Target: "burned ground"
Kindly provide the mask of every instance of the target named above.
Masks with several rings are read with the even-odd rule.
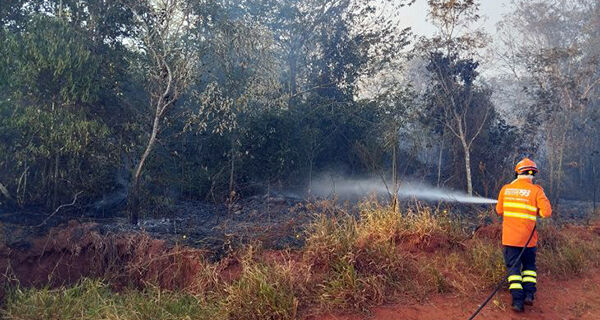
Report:
[[[263,272],[275,272],[277,281],[288,281],[293,294],[302,297],[299,307],[305,316],[331,310],[365,311],[373,306],[392,302],[399,297],[421,301],[432,294],[456,293],[460,295],[481,293],[503,276],[499,254],[500,226],[483,207],[438,207],[406,202],[397,213],[384,205],[372,204],[337,203],[333,201],[303,201],[294,198],[261,196],[247,199],[229,208],[200,203],[184,203],[172,208],[170,217],[159,219],[148,217],[136,226],[128,224],[125,217],[95,217],[62,213],[47,219],[47,215],[23,212],[22,219],[14,219],[16,213],[3,215],[3,243],[0,247],[0,267],[4,272],[2,282],[10,287],[54,287],[74,285],[87,278],[102,279],[114,290],[150,287],[204,295],[208,292],[229,292],[251,277],[263,274],[265,282],[273,276]],[[584,260],[597,245],[600,227],[597,223],[586,224],[589,219],[575,216],[583,225],[572,225],[573,216],[563,217],[559,208],[554,221],[545,225],[541,242],[540,267],[558,279],[569,279],[576,272],[583,274],[595,265]],[[356,277],[357,284],[346,283],[348,276]],[[424,289],[417,291],[409,288],[416,286]],[[480,281],[476,287],[471,287],[474,281]]]

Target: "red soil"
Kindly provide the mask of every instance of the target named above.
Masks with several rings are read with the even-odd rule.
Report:
[[[600,319],[600,270],[593,270],[587,274],[567,281],[554,281],[547,277],[541,277],[538,281],[538,292],[534,306],[530,307],[526,306],[526,311],[521,314],[514,313],[510,308],[510,297],[507,291],[502,292],[486,306],[476,319],[546,319],[550,320],[567,319]],[[336,315],[332,314],[315,317],[311,320],[357,320],[361,319],[384,320],[429,320],[452,319],[468,319],[478,306],[486,297],[486,292],[469,298],[444,295],[437,295],[423,303],[396,304],[374,308],[370,315]]]
[[[0,244],[0,270],[4,270],[4,276],[0,278],[0,287],[15,279],[26,286],[71,284],[82,277],[103,277],[116,287],[133,284],[140,287],[150,284],[163,288],[196,291],[200,292],[217,281],[231,282],[240,277],[243,267],[242,258],[234,255],[221,260],[213,271],[202,250],[167,245],[164,241],[153,239],[144,234],[101,234],[94,224],[81,224],[73,222],[67,226],[53,229],[44,237],[32,240],[30,247],[23,251],[12,249]],[[496,300],[492,300],[477,319],[600,319],[600,274],[598,269],[581,276],[575,276],[570,280],[555,280],[542,275],[539,280],[539,290],[535,306],[526,309],[525,314],[514,314],[509,307],[510,296],[504,290]],[[446,295],[434,295],[424,302],[417,302],[413,299],[407,302],[373,308],[370,315],[324,315],[312,318],[312,320],[346,320],[369,319],[381,320],[404,319],[466,319],[486,297],[487,292],[479,292],[470,297]],[[449,249],[449,239],[443,235],[433,234],[426,237],[407,236],[398,244],[408,252],[415,252],[422,256]],[[302,269],[305,257],[299,252],[268,250],[261,252],[260,259],[266,263],[281,264],[290,263],[300,276],[308,271]],[[600,223],[588,227],[570,226],[560,232],[552,229],[545,230],[547,239],[565,237],[567,233],[583,238],[591,238],[600,233]],[[475,237],[499,240],[500,232],[499,224],[477,229]],[[319,275],[317,263],[312,271]],[[445,274],[450,279],[453,274]]]
[[[52,286],[69,285],[84,277],[103,277],[117,288],[132,284],[141,287],[147,284],[152,284],[169,289],[193,289],[197,284],[195,275],[204,273],[206,264],[204,259],[205,251],[178,246],[168,246],[164,241],[151,238],[147,235],[142,233],[102,235],[95,224],[71,222],[66,226],[51,229],[46,236],[32,240],[27,250],[16,250],[9,248],[4,244],[0,244],[0,268],[4,273],[0,280],[1,287],[8,281],[16,281],[25,286],[42,286],[48,284]],[[2,294],[0,289],[0,299]]]

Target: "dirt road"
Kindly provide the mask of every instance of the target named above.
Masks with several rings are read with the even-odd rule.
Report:
[[[554,281],[546,277],[539,277],[538,284],[539,289],[534,306],[530,307],[526,306],[526,311],[522,314],[516,314],[510,308],[510,297],[507,290],[503,290],[500,295],[489,303],[476,319],[508,319],[512,320],[531,319],[563,320],[588,319],[600,319],[600,270],[595,270],[586,275],[576,276],[571,280],[563,281]],[[468,319],[470,315],[485,298],[486,294],[479,294],[471,299],[445,295],[436,296],[424,303],[398,304],[379,307],[375,308],[370,315],[327,315],[316,318],[320,320],[357,320],[361,319],[384,320],[417,320]]]

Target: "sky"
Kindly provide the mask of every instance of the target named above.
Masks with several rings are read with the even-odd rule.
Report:
[[[482,18],[475,27],[481,27],[491,38],[493,42],[496,37],[496,25],[502,18],[506,14],[513,10],[512,0],[479,0],[480,5],[480,9],[479,13]],[[405,26],[411,26],[413,33],[417,36],[432,36],[435,32],[435,28],[427,19],[427,0],[417,0],[414,4],[408,7],[404,7],[400,13],[400,17],[401,23]],[[500,112],[506,116],[509,122],[516,121],[510,118],[510,113],[506,111],[518,102],[510,97],[520,100],[520,94],[516,93],[504,95],[502,89],[496,92],[493,98]],[[499,70],[492,59],[486,61],[482,61],[479,70],[484,76],[496,76]],[[491,46],[497,46],[500,44],[491,42]]]
[[[480,28],[489,35],[492,41],[481,53],[479,71],[485,78],[492,78],[500,74],[501,70],[496,63],[490,50],[501,48],[501,45],[497,42],[493,42],[496,38],[496,24],[502,19],[504,15],[514,10],[513,0],[478,0],[480,5],[479,12],[481,19],[473,27],[478,29]],[[402,26],[407,27],[411,27],[412,32],[416,37],[425,36],[430,37],[435,33],[436,29],[427,19],[428,9],[427,0],[417,0],[411,6],[403,7],[399,13],[399,18]],[[501,111],[508,105],[514,105],[516,101],[509,101],[501,94],[496,94],[494,100]],[[379,1],[385,7],[384,0],[372,0]],[[373,84],[376,89],[378,83],[367,85],[368,87]]]
[[[492,51],[502,49],[502,45],[496,41],[496,37],[497,29],[496,24],[501,21],[504,15],[509,13],[514,10],[513,0],[476,0],[480,3],[479,12],[481,18],[475,25],[471,26],[474,29],[480,29],[485,32],[490,36],[491,41],[484,49],[480,51],[480,66],[478,71],[485,76],[493,77],[502,72],[493,57]],[[403,7],[399,13],[400,24],[406,27],[410,27],[413,33],[417,38],[421,36],[432,36],[436,30],[435,26],[429,22],[427,17],[428,11],[427,0],[417,0],[411,6]],[[376,0],[380,2],[385,0]]]
[[[401,22],[406,26],[410,26],[415,34],[429,36],[433,34],[436,28],[427,20],[427,0],[417,0],[414,4],[408,7],[404,7],[401,12],[400,15]],[[479,23],[482,28],[493,37],[493,36],[496,31],[496,23],[501,20],[503,14],[508,13],[511,7],[511,0],[480,0],[480,14],[482,18]]]

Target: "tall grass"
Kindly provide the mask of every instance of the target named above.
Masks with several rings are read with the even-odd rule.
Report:
[[[541,230],[542,237],[539,247],[538,264],[540,269],[556,278],[566,279],[580,274],[593,268],[600,267],[600,234],[594,233],[581,226],[577,227],[569,226],[559,229],[553,226],[547,226]]]
[[[85,279],[70,287],[32,289],[12,288],[8,293],[2,313],[5,319],[236,319],[295,319],[326,311],[366,311],[373,306],[392,301],[404,295],[425,300],[432,294],[452,292],[465,295],[490,288],[505,276],[505,271],[500,242],[493,231],[489,237],[467,234],[449,213],[425,208],[400,213],[371,201],[362,204],[357,215],[340,213],[330,206],[314,208],[318,212],[312,224],[307,228],[305,246],[299,252],[279,254],[276,259],[253,246],[234,253],[223,262],[210,263],[183,248],[166,252],[166,257],[154,254],[149,261],[136,259],[133,270],[142,276],[145,288],[116,291],[106,282],[119,277],[107,277],[105,281]],[[540,275],[561,278],[571,277],[600,266],[600,234],[598,228],[541,226],[538,265]],[[238,268],[224,273],[229,261],[236,260]]]
[[[5,303],[5,307],[2,313],[5,319],[33,320],[48,319],[74,320],[87,319],[120,319],[143,320],[209,319],[215,315],[217,310],[216,305],[208,303],[192,295],[179,292],[169,292],[149,287],[142,291],[134,290],[129,290],[119,293],[112,291],[108,285],[99,280],[85,279],[70,288],[62,287],[52,290],[47,288],[39,289],[16,289],[10,293]]]
[[[223,300],[221,306],[221,315],[227,319],[264,319],[283,320],[296,318],[299,301],[296,295],[301,288],[297,282],[291,264],[282,264],[270,265],[254,260],[254,253],[251,247],[247,252],[242,262],[243,268],[239,279],[225,288]]]

